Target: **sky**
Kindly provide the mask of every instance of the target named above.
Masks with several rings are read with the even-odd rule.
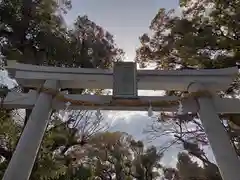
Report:
[[[147,32],[151,21],[154,17],[160,8],[173,9],[171,8],[178,9],[178,0],[121,0],[72,0],[72,9],[66,16],[66,22],[68,25],[74,22],[74,21],[78,15],[88,15],[89,19],[100,25],[114,35],[117,45],[124,50],[128,59],[125,60],[131,61],[135,58],[135,50],[139,43],[138,37]]]
[[[78,15],[86,15],[93,21],[114,35],[117,45],[125,51],[127,57],[126,61],[133,61],[135,56],[135,50],[139,45],[139,37],[144,33],[149,32],[149,26],[152,20],[160,8],[173,9],[178,9],[178,0],[170,0],[166,1],[162,0],[72,0],[72,10],[66,15],[65,20],[68,25],[72,24]],[[108,112],[105,117],[112,123],[110,130],[115,131],[123,131],[133,135],[137,139],[156,146],[165,145],[172,139],[165,136],[157,139],[149,143],[148,142],[146,134],[143,134],[143,131],[153,120],[147,116],[147,112],[120,112],[114,113]],[[163,159],[163,163],[168,166],[175,166],[177,155],[182,148],[181,146],[175,146],[167,151]],[[138,94],[141,95],[161,95],[161,92],[151,91],[147,92],[143,91]]]

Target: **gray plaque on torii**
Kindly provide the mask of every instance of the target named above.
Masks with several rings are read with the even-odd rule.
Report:
[[[113,85],[113,97],[118,98],[137,98],[138,94],[137,93],[138,89],[137,88],[137,83],[136,76],[137,74],[136,63],[132,62],[117,62],[114,64]]]

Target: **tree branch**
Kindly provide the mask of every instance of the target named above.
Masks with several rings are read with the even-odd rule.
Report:
[[[11,161],[10,160],[12,156],[12,152],[5,149],[6,148],[0,147],[0,155],[6,159],[7,161]]]

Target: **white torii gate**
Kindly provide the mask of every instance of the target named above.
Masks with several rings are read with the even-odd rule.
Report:
[[[218,115],[220,113],[235,114],[240,113],[240,101],[236,99],[220,98],[214,95],[215,92],[227,89],[238,73],[237,67],[224,69],[210,70],[182,70],[178,71],[172,70],[168,71],[150,70],[136,70],[136,64],[131,62],[119,62],[114,64],[114,70],[71,68],[47,67],[22,64],[13,64],[6,67],[15,78],[21,86],[35,88],[40,91],[31,91],[28,93],[15,93],[10,92],[5,99],[3,105],[4,108],[20,108],[33,109],[28,121],[25,127],[9,164],[4,175],[3,180],[28,180],[30,176],[45,130],[49,121],[49,116],[52,109],[64,109],[66,101],[72,102],[68,109],[90,109],[140,111],[147,110],[150,102],[154,111],[159,111],[176,112],[178,107],[178,101],[182,102],[184,109],[184,113],[192,112],[194,113],[198,112],[201,119],[221,173],[224,180],[239,180],[240,161],[230,141],[227,133],[222,125]],[[113,96],[105,95],[84,95],[62,94],[58,89],[63,88],[113,89]],[[137,96],[137,89],[146,90],[171,90],[188,91],[189,95],[183,98],[168,96],[159,97],[147,96]]]

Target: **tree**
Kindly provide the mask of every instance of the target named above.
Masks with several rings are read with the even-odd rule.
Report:
[[[157,171],[161,169],[160,160],[162,156],[155,147],[149,147],[145,149],[142,142],[134,140],[132,137],[125,133],[119,132],[106,132],[102,133],[100,132],[91,138],[88,145],[83,148],[85,149],[78,149],[74,150],[73,155],[81,166],[88,167],[92,172],[91,176],[100,179],[124,180],[126,179],[131,180],[135,179],[142,180],[153,180],[160,176]]]
[[[22,63],[41,65],[68,67],[103,68],[110,68],[112,62],[121,60],[123,51],[117,47],[111,34],[95,23],[89,20],[87,16],[78,17],[72,29],[68,29],[65,24],[62,13],[66,13],[71,7],[71,1],[67,0],[56,1],[54,0],[40,0],[36,1],[30,0],[4,0],[0,2],[0,20],[1,26],[0,30],[1,50],[1,54],[8,60],[16,60]],[[52,120],[48,127],[39,153],[32,172],[31,179],[60,179],[65,176],[70,178],[74,175],[84,171],[91,174],[92,170],[82,166],[78,166],[78,168],[73,168],[75,159],[71,157],[72,149],[77,148],[81,148],[88,144],[89,139],[100,131],[104,131],[107,127],[102,118],[97,119],[92,116],[92,112],[86,111],[73,112],[66,122],[55,116],[58,112],[51,115]],[[8,119],[6,118],[2,119],[5,125],[4,127],[9,127],[13,128],[13,132],[6,128],[1,129],[1,135],[2,141],[0,150],[0,154],[3,159],[1,163],[2,170],[6,168],[21,132],[32,110],[26,110],[25,123],[17,123],[15,118]],[[79,93],[83,93],[84,89],[74,91]],[[30,88],[24,88],[23,91],[28,92]],[[73,90],[67,89],[70,93],[74,93]],[[12,116],[12,111],[7,113]],[[73,173],[73,169],[77,171]],[[8,138],[13,137],[14,139]]]
[[[161,8],[153,19],[150,26],[150,33],[146,33],[140,37],[141,46],[137,51],[136,61],[140,63],[144,67],[149,63],[155,63],[157,69],[208,69],[232,67],[239,63],[239,43],[238,39],[240,38],[239,23],[238,23],[240,15],[239,11],[240,3],[238,0],[229,1],[213,0],[199,0],[195,1],[191,0],[180,0],[179,2],[182,12],[180,16],[175,15],[174,10],[167,11]],[[176,135],[177,140],[182,140],[184,136],[184,141],[191,139],[191,143],[194,141],[206,145],[206,137],[200,124],[196,119],[196,115],[193,115],[191,119],[184,117],[179,117],[173,114],[164,118],[164,121],[172,120],[173,124],[171,124],[178,128],[170,131]],[[238,126],[236,123],[239,118],[239,115],[230,115],[226,114],[220,116],[223,120],[229,122],[223,124],[231,137],[232,142],[235,146],[236,151],[239,155],[239,138]],[[220,96],[235,96],[239,94],[239,80],[237,79],[226,92],[219,93]],[[172,95],[182,96],[185,92],[180,92],[172,91],[165,94]],[[195,130],[184,129],[185,124],[189,125],[195,123]],[[151,132],[159,132],[158,128],[152,128]],[[217,172],[216,169],[214,171],[211,167],[212,172]],[[169,126],[165,131],[169,131]]]
[[[235,66],[239,59],[238,48],[239,43],[237,40],[239,37],[239,24],[235,23],[239,15],[239,1],[232,1],[229,7],[227,1],[201,0],[193,5],[193,1],[189,0],[190,1],[180,1],[181,8],[187,8],[181,17],[174,16],[174,10],[167,12],[161,8],[152,21],[150,28],[153,34],[150,36],[145,34],[140,38],[142,45],[138,50],[136,59],[143,64],[153,59],[158,68],[204,68],[218,68]],[[207,14],[206,8],[210,3],[212,7]]]
[[[111,34],[90,20],[85,16],[77,18],[73,29],[69,31],[66,26],[63,18],[61,12],[62,9],[66,10],[71,8],[71,1],[67,0],[60,1],[62,3],[56,3],[59,1],[51,0],[50,1],[44,0],[35,1],[29,0],[20,1],[18,0],[4,0],[0,2],[1,25],[0,35],[2,43],[2,53],[9,60],[13,59],[24,63],[44,65],[80,67],[109,67],[111,61],[120,60],[123,53],[121,49],[117,48],[115,43]],[[44,60],[43,56],[47,56]]]
[[[33,58],[34,53],[41,48],[40,45],[39,38],[43,33],[54,34],[60,34],[64,31],[64,27],[62,27],[63,19],[60,14],[56,14],[60,7],[55,0],[48,1],[42,0],[38,1],[26,0],[21,1],[17,0],[5,0],[1,2],[0,6],[1,22],[2,26],[1,33],[2,44],[3,48],[2,50],[7,59],[11,59],[12,56],[18,60],[22,62],[27,63],[37,64],[36,61],[35,59],[29,60],[29,58]],[[35,62],[30,61],[35,61]]]
[[[221,180],[217,167],[207,159],[203,151],[195,144],[182,140],[185,148],[188,154],[184,153],[179,155],[177,169],[165,167],[161,165],[161,157],[164,155],[154,147],[145,147],[141,141],[136,141],[129,134],[118,132],[109,132],[105,131],[105,124],[97,125],[95,117],[89,112],[84,111],[70,115],[68,120],[64,122],[57,117],[52,116],[52,120],[49,125],[31,175],[31,180],[39,179],[56,180],[71,179],[75,180],[80,179],[85,180],[104,179],[120,180],[124,179],[131,180],[135,179],[140,180],[153,180],[161,177],[170,180],[190,180],[189,177],[208,179]],[[1,142],[0,154],[2,158],[0,165],[1,177],[5,169],[15,147],[24,121],[17,121],[17,118],[13,119],[15,111],[2,111],[2,115],[0,132]],[[192,157],[198,158],[203,163],[202,167],[192,161]],[[189,172],[195,172],[192,176]],[[159,172],[163,170],[163,175]]]
[[[179,176],[178,170],[174,168],[165,168],[163,169],[163,173],[164,177],[163,180],[181,180]]]
[[[198,163],[192,161],[190,157],[186,154],[185,153],[181,153],[178,155],[178,159],[177,168],[179,172],[179,175],[182,180],[199,179],[204,179],[203,173],[203,169],[200,167],[199,167]]]
[[[98,157],[99,167],[101,167],[100,171],[96,169],[97,174],[101,174],[105,172],[106,176],[112,176],[114,173],[116,177],[116,180],[122,180],[127,178],[126,170],[128,161],[131,160],[130,148],[130,144],[129,141],[131,138],[130,136],[124,133],[118,132],[106,132],[108,133],[100,134],[92,139],[93,145],[95,150],[92,153],[93,156]],[[102,167],[105,171],[101,170]],[[107,174],[106,172],[108,172],[108,175]],[[98,151],[98,153],[95,152]]]
[[[178,175],[181,180],[187,180],[194,179],[199,180],[197,179],[209,180],[207,179],[216,180],[222,180],[220,173],[216,165],[212,163],[207,160],[201,160],[201,158],[199,159],[203,164],[203,166],[200,166],[198,162],[195,162],[191,159],[194,157],[200,158],[190,153],[191,154],[184,152],[183,153],[179,153],[178,158],[177,167],[177,171]]]
[[[0,145],[1,143],[0,150],[0,155],[1,160],[0,167],[0,176],[2,177],[4,170],[7,166],[8,163],[6,162],[10,161],[13,151],[18,140],[18,137],[21,131],[21,126],[15,121],[13,121],[12,116],[13,111],[8,111],[0,109],[0,119],[2,126],[1,124],[0,131]]]
[[[160,165],[160,160],[162,156],[157,150],[156,147],[152,146],[147,148],[146,151],[139,154],[134,158],[133,162],[133,166],[134,170],[133,173],[133,177],[137,179],[138,180],[153,180],[157,179],[160,175],[158,172],[160,168],[162,168],[161,163]],[[154,170],[155,169],[157,170]]]
[[[66,26],[62,14],[62,10],[65,14],[71,7],[71,0],[65,0],[58,1],[54,0],[40,0],[36,1],[30,0],[4,0],[0,2],[0,20],[1,26],[0,31],[1,53],[5,58],[5,60],[16,60],[22,63],[38,65],[42,65],[66,67],[105,68],[109,68],[112,64],[112,62],[121,60],[124,54],[122,50],[117,47],[111,34],[95,23],[89,20],[87,16],[78,17],[74,25],[73,29],[69,30]],[[82,93],[84,89],[66,89],[71,93]],[[31,110],[26,110],[25,125],[31,112]],[[23,88],[23,92],[28,92],[30,88]]]
[[[178,161],[176,167],[177,168],[164,168],[163,170],[164,174],[164,178],[167,180],[210,180],[208,179],[215,180],[222,180],[220,173],[218,170],[217,166],[206,159],[203,160],[202,158],[197,155],[192,154],[189,150],[184,152],[180,152],[178,155]],[[195,160],[192,159],[195,158]]]
[[[31,175],[31,180],[40,179],[57,179],[63,176],[71,174],[76,160],[72,155],[76,149],[82,149],[89,144],[91,138],[95,136],[95,134],[105,131],[107,127],[107,123],[104,123],[103,119],[96,119],[96,117],[92,115],[92,112],[86,111],[82,111],[80,112],[74,112],[67,121],[63,122],[60,118],[56,116],[52,116],[52,119],[47,129]],[[0,120],[2,125],[0,129],[0,158],[1,156],[0,168],[1,176],[2,176],[7,165],[10,160],[16,145],[19,137],[20,137],[23,124],[23,121],[17,121],[15,111],[5,111],[1,110],[1,118]],[[78,171],[88,171],[83,167],[78,167]]]
[[[239,1],[232,1],[228,7],[228,1],[204,0],[199,0],[196,3],[190,0],[182,1],[179,2],[183,10],[181,17],[175,15],[173,10],[168,12],[161,8],[150,24],[151,35],[145,34],[140,38],[142,46],[137,51],[136,60],[144,66],[150,62],[156,63],[156,68],[163,69],[186,69],[215,68],[219,68],[235,66],[239,59],[239,34],[239,26],[236,22],[239,16]],[[220,95],[231,95],[235,96],[238,92],[238,80],[236,80],[228,90]],[[237,115],[225,115],[223,119],[228,119],[232,122],[236,122]],[[173,94],[181,96],[184,92],[167,92],[167,94],[171,95]],[[232,129],[230,126],[228,128]]]
[[[87,16],[78,16],[74,24],[74,29],[70,30],[69,35],[71,39],[71,47],[70,49],[73,54],[71,59],[73,60],[72,64],[77,67],[94,68],[100,67],[101,68],[107,68],[112,66],[112,62],[122,60],[122,56],[125,55],[121,49],[117,48],[112,35],[101,27],[90,20],[89,20]]]

